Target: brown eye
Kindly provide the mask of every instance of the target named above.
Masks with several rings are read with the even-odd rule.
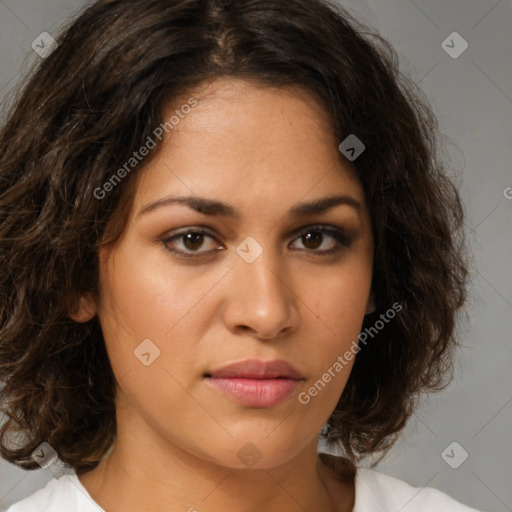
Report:
[[[313,226],[299,233],[299,238],[304,246],[306,250],[322,255],[332,254],[341,251],[343,247],[348,248],[351,244],[353,240],[347,233],[340,229],[324,226]],[[331,243],[327,242],[326,247],[322,250],[317,250],[324,245],[325,241],[331,239]]]
[[[171,252],[186,257],[191,257],[204,255],[219,247],[218,245],[211,243],[211,248],[208,250],[199,250],[204,247],[206,239],[216,240],[215,238],[207,232],[202,230],[196,229],[194,230],[190,229],[190,230],[178,233],[170,237],[165,238],[162,242],[165,248]]]
[[[197,250],[203,245],[204,241],[204,236],[202,233],[198,233],[192,232],[194,233],[189,233],[182,235],[185,247],[191,250]]]
[[[309,249],[318,249],[318,247],[320,247],[323,240],[323,234],[322,234],[318,232],[312,232],[301,236],[301,238],[305,241],[305,246]]]
[[[299,233],[297,240],[302,242],[304,249],[299,248],[299,250],[309,252],[320,256],[336,253],[350,246],[353,240],[346,232],[341,229],[327,226],[314,226],[306,229]],[[166,250],[181,257],[197,257],[206,256],[222,248],[216,243],[216,238],[208,232],[201,229],[189,229],[165,238],[162,242]],[[212,241],[209,249],[202,250],[207,244],[208,238]],[[326,245],[323,249],[319,249]]]

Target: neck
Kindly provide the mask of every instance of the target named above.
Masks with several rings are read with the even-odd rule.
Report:
[[[336,474],[326,457],[318,458],[316,439],[289,460],[280,465],[268,469],[230,468],[197,456],[159,436],[144,423],[144,427],[134,421],[118,424],[117,438],[112,450],[93,471],[78,476],[81,482],[95,501],[107,512],[138,512],[142,508],[156,512],[216,512],[222,510],[233,510],[279,512],[283,510],[290,512],[318,511],[327,512],[351,512],[354,502],[354,487],[353,476],[344,478]],[[130,424],[130,429],[121,427]]]

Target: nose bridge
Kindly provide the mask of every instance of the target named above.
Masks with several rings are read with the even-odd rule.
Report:
[[[269,338],[277,336],[281,331],[291,329],[298,322],[298,315],[290,286],[286,281],[281,262],[275,252],[270,245],[270,235],[264,239],[259,237],[261,243],[253,237],[247,237],[236,249],[237,254],[233,262],[233,270],[231,274],[232,292],[226,320],[233,329],[242,327],[249,328],[262,338]]]

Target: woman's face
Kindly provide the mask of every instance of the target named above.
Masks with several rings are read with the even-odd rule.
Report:
[[[145,444],[154,441],[230,468],[244,468],[257,462],[259,468],[272,467],[291,459],[314,440],[338,402],[354,361],[341,357],[355,346],[369,299],[372,274],[373,240],[362,187],[348,166],[340,163],[338,146],[322,108],[304,91],[261,88],[245,81],[221,79],[191,94],[199,103],[184,116],[164,140],[161,153],[139,174],[133,207],[124,235],[111,251],[101,250],[99,301],[87,307],[98,314],[118,388],[117,407],[123,411],[121,418]],[[335,196],[342,198],[317,211],[305,205]],[[219,369],[249,360],[262,364],[239,365],[232,373]],[[295,367],[295,374],[283,364],[264,366],[279,359]],[[194,203],[170,202],[170,198],[192,198]],[[167,119],[187,100],[170,108]]]

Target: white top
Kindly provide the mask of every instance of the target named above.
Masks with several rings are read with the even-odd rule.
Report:
[[[415,488],[396,478],[368,469],[358,468],[355,480],[355,505],[352,512],[480,512],[464,505],[442,492],[432,488]],[[105,512],[91,497],[74,472],[49,481],[46,486],[24,499],[12,505],[6,512]]]

